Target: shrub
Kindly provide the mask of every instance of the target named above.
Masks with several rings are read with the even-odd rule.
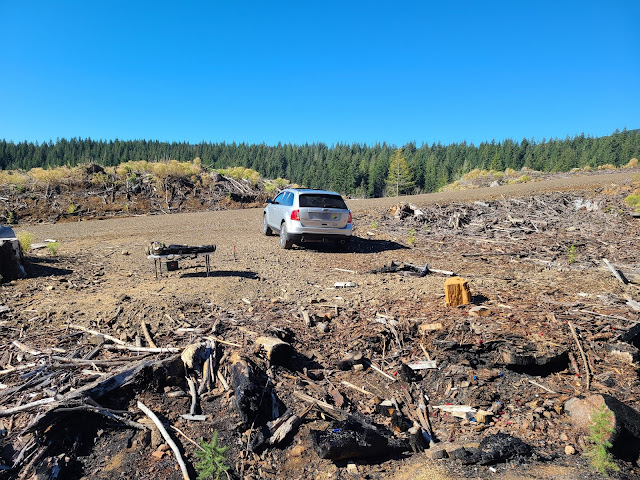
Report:
[[[616,168],[616,166],[612,164],[605,164],[597,167],[598,170],[615,170]]]
[[[0,170],[0,184],[10,184],[14,185],[25,188],[23,187],[29,182],[29,177],[25,174],[19,171],[7,170]]]
[[[636,210],[640,210],[640,194],[634,194],[628,196],[624,199],[625,203]]]
[[[260,179],[260,176],[258,172],[254,170],[240,166],[235,167],[231,167],[224,169],[219,169],[218,171],[221,175],[229,177],[238,180],[245,180],[249,181],[253,185],[257,185]]]
[[[275,179],[274,182],[277,188],[281,190],[285,188],[286,186],[290,184],[290,182],[288,179],[284,179],[284,178],[279,177]]]
[[[629,160],[629,162],[622,168],[637,168],[639,163],[637,158],[633,158]]]
[[[26,231],[22,231],[17,233],[17,237],[19,242],[22,253],[25,253],[31,250],[31,246],[34,240],[34,235]]]
[[[218,432],[214,430],[212,440],[208,443],[199,438],[199,449],[195,453],[199,461],[195,464],[195,468],[198,473],[197,480],[203,480],[210,479],[219,480],[221,475],[226,472],[230,467],[225,464],[226,458],[226,452],[229,447],[223,447],[218,445]]]

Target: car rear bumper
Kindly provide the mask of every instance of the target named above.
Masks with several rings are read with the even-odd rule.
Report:
[[[323,234],[313,233],[293,234],[289,233],[287,236],[289,240],[296,244],[307,243],[314,243],[331,242],[342,243],[349,242],[351,238],[351,229],[348,234]]]

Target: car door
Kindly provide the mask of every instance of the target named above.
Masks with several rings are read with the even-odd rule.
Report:
[[[272,202],[268,205],[266,209],[267,223],[270,228],[277,230],[279,230],[281,222],[282,214],[282,203],[285,196],[287,192],[282,192],[276,196]]]

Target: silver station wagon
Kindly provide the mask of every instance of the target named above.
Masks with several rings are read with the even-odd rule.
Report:
[[[352,234],[352,215],[341,195],[335,192],[323,190],[289,188],[282,191],[272,200],[268,200],[263,215],[262,231],[264,235],[271,235],[277,231],[280,236],[280,248],[289,249],[295,244],[300,245],[316,242],[333,242],[342,249],[346,249],[349,245]]]

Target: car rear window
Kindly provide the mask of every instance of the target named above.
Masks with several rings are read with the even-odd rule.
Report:
[[[341,196],[326,194],[305,194],[299,196],[299,207],[337,208],[335,209],[347,209],[347,206]]]

